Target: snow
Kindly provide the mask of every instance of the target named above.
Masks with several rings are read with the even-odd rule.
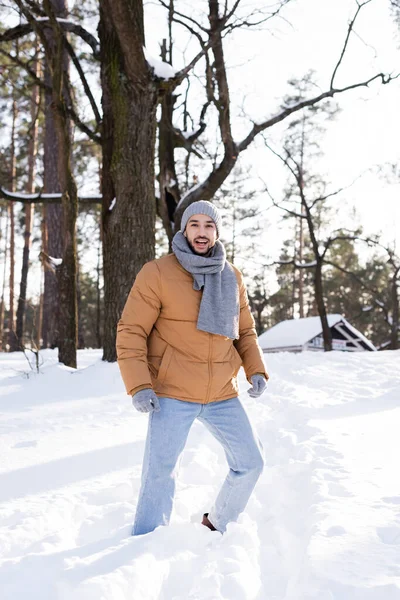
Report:
[[[6,196],[11,197],[22,200],[27,200],[31,199],[33,200],[42,198],[46,199],[47,198],[62,198],[62,193],[30,193],[16,192],[12,192],[2,187],[1,190]]]
[[[197,129],[193,129],[191,130],[187,130],[185,131],[181,130],[180,132],[185,139],[188,139],[197,133]],[[178,127],[177,128],[178,130]]]
[[[135,411],[124,391],[117,365],[100,362],[101,350],[79,351],[77,372],[57,363],[56,350],[41,351],[41,374],[33,373],[22,353],[0,354],[0,587],[2,600],[185,600],[400,600],[400,472],[398,468],[400,416],[400,351],[352,353],[280,353],[267,356],[271,378],[266,391],[257,401],[248,397],[245,376],[240,372],[241,397],[263,442],[267,464],[245,512],[222,536],[199,525],[202,512],[208,509],[227,470],[222,449],[199,422],[193,426],[181,464],[176,500],[171,526],[134,539],[130,533],[138,493],[147,417]]]
[[[144,49],[145,58],[147,62],[154,71],[155,76],[162,79],[169,79],[175,77],[177,71],[168,63],[164,62],[159,59],[153,57],[147,52],[146,48],[142,48]]]
[[[177,205],[175,210],[177,210],[181,207],[182,203],[186,200],[186,197],[197,189],[201,187],[204,183],[202,180],[201,182],[199,182],[194,185],[185,192],[182,195],[180,200]]]
[[[70,24],[73,25],[81,27],[80,26],[82,25],[75,23],[69,19],[64,18],[56,17],[57,22]],[[36,19],[35,20],[39,22],[45,22],[50,20],[49,17],[36,17]]]
[[[62,258],[57,258],[49,256],[49,260],[56,266],[60,266],[62,264],[63,260]]]
[[[291,319],[283,321],[274,326],[259,336],[259,342],[262,349],[297,347],[302,347],[311,340],[322,333],[322,328],[320,316],[296,319]],[[357,338],[363,340],[372,350],[376,350],[372,343],[356,329],[340,314],[331,314],[327,316],[329,327],[333,326],[342,321],[349,330],[353,332]]]
[[[114,197],[111,203],[109,208],[109,212],[111,212],[113,209],[116,203],[116,198]]]
[[[265,348],[295,346],[302,346],[309,341],[321,333],[322,329],[320,317],[310,317],[306,318],[285,320],[279,323],[259,336],[259,341],[261,348]],[[331,327],[342,320],[342,316],[338,314],[328,315],[328,324]]]

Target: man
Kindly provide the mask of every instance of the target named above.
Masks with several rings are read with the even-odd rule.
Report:
[[[173,237],[173,253],[145,264],[137,276],[118,325],[117,342],[118,361],[125,386],[137,410],[150,413],[139,497],[132,535],[146,534],[161,525],[168,525],[172,509],[175,489],[175,468],[194,420],[199,419],[223,446],[229,467],[228,475],[211,510],[204,514],[202,523],[212,530],[224,532],[228,523],[235,520],[244,509],[263,467],[262,451],[245,411],[238,398],[237,374],[242,364],[250,385],[249,394],[256,398],[265,390],[267,377],[241,273],[227,261],[224,247],[218,239],[221,225],[221,217],[216,207],[208,201],[199,201],[190,205],[183,214],[180,231]]]

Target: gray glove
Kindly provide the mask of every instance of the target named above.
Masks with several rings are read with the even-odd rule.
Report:
[[[159,401],[157,396],[152,389],[144,389],[139,391],[132,396],[132,402],[134,407],[139,411],[144,413],[153,412],[153,411],[157,412],[160,410],[160,406]]]
[[[252,398],[256,398],[258,397],[265,391],[266,387],[266,380],[264,376],[259,374],[256,374],[251,377],[252,388],[248,389],[248,393]]]

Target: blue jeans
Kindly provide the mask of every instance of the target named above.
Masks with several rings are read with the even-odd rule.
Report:
[[[202,422],[223,446],[229,467],[229,471],[208,517],[211,522],[218,531],[224,532],[228,523],[236,520],[245,507],[264,466],[261,444],[255,435],[246,412],[238,398],[204,404],[182,401],[169,398],[159,397],[161,411],[150,413],[143,465],[141,487],[132,535],[140,535],[153,531],[156,527],[169,524],[174,499],[177,462],[184,448],[191,426],[196,418]]]

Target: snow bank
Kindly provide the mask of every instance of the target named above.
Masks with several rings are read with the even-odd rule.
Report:
[[[0,595],[2,600],[169,600],[400,600],[400,476],[398,467],[400,416],[400,352],[275,354],[267,357],[271,379],[266,394],[254,401],[245,392],[249,386],[241,373],[241,395],[263,442],[267,465],[244,514],[222,536],[199,525],[202,512],[208,509],[227,470],[222,450],[199,422],[193,426],[182,461],[172,525],[136,539],[130,533],[139,484],[147,417],[134,411],[124,391],[117,365],[102,364],[99,351],[80,351],[78,371],[58,365],[55,352],[45,351],[40,375],[32,373],[22,353],[0,354],[0,553]]]

